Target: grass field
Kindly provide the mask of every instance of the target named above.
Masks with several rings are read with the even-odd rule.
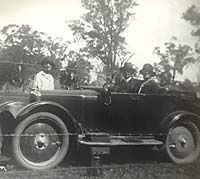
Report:
[[[2,165],[10,165],[14,167],[7,171],[0,170],[0,179],[85,179],[89,178],[110,179],[167,179],[200,179],[200,160],[192,164],[182,165],[174,164],[163,158],[163,155],[161,155],[157,152],[139,147],[136,149],[132,149],[128,148],[124,149],[113,149],[112,155],[106,156],[103,159],[103,165],[102,172],[100,176],[93,177],[89,177],[87,174],[88,169],[84,163],[85,159],[83,154],[77,157],[76,161],[81,161],[83,164],[76,162],[72,165],[68,165],[64,164],[60,166],[53,170],[43,171],[29,171],[21,169],[12,161],[8,163],[6,161],[2,161]],[[28,102],[28,96],[19,94],[0,94],[0,102],[11,100],[16,101],[21,101]]]
[[[163,179],[200,179],[200,163],[199,161],[192,164],[180,165],[172,163],[166,160],[161,158],[157,152],[147,149],[142,148],[138,148],[134,150],[128,149],[122,149],[115,151],[111,155],[104,157],[103,162],[102,168],[99,169],[101,174],[98,176],[88,177],[88,170],[87,165],[79,165],[79,163],[72,165],[68,166],[64,164],[60,166],[55,169],[43,171],[31,171],[20,169],[19,170],[16,164],[13,169],[6,171],[0,171],[0,178],[5,179],[67,179],[85,179],[89,178],[110,179],[156,179],[154,178]],[[81,160],[85,160],[85,157],[79,159]]]
[[[101,176],[95,177],[90,177],[86,175],[86,169],[59,169],[51,171],[33,172],[28,171],[24,172],[20,171],[14,172],[16,171],[8,172],[1,172],[0,174],[0,178],[5,179],[60,179],[79,179],[90,178],[113,179],[153,179],[157,178],[162,179],[196,179],[200,178],[200,174],[199,169],[198,169],[193,165],[189,165],[182,167],[181,167],[177,165],[159,163],[161,164],[153,163],[145,163],[141,164],[134,164],[124,167],[118,168],[118,167],[110,169],[103,169],[103,173]]]

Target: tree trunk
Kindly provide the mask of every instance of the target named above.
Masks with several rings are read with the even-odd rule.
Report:
[[[173,69],[172,80],[173,83],[175,81],[176,71],[177,70]]]

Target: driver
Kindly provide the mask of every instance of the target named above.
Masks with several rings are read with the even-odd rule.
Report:
[[[139,89],[138,88],[138,93],[155,94],[157,94],[159,90],[160,87],[158,83],[158,79],[157,81],[155,77],[155,71],[154,73],[153,66],[151,64],[147,63],[145,64],[144,64],[142,69],[140,70],[140,74],[142,74],[143,78],[142,82]]]
[[[128,62],[126,62],[122,68],[121,67],[120,72],[122,76],[118,77],[116,81],[115,79],[116,83],[115,81],[114,91],[119,92],[123,92],[128,93],[130,92],[132,93],[136,90],[134,90],[137,85],[138,87],[137,83],[139,83],[139,80],[135,79],[134,76],[136,75],[136,71],[133,67],[132,63]]]

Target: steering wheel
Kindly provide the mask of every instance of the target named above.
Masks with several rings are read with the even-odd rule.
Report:
[[[107,106],[111,104],[111,102],[112,102],[110,93],[111,93],[112,84],[105,83],[103,86],[104,91],[105,93],[104,104]]]

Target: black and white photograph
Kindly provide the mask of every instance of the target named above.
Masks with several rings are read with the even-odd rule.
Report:
[[[0,179],[127,179],[200,179],[200,0],[49,0],[0,0]]]

